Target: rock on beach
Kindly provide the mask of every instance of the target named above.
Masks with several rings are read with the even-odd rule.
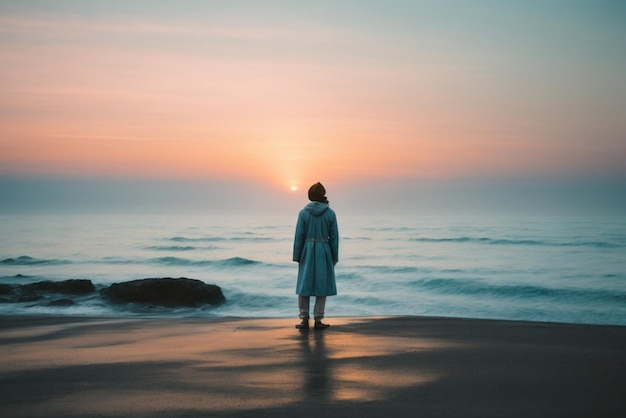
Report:
[[[46,295],[52,294],[75,295],[86,295],[95,291],[95,287],[91,281],[86,279],[72,279],[57,282],[51,281],[44,281],[22,285],[0,284],[0,295],[5,295],[0,301],[6,303],[33,302],[41,300]]]
[[[57,293],[78,295],[82,295],[91,293],[96,289],[90,280],[84,279],[71,279],[57,282],[53,281],[44,281],[25,285],[21,285],[21,290],[25,292],[40,292]]]
[[[199,280],[184,278],[148,278],[113,284],[107,288],[101,290],[101,295],[115,303],[142,303],[170,307],[195,307],[203,304],[218,305],[226,301],[220,286],[207,284]]]

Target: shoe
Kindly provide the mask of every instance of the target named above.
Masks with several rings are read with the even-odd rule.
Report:
[[[320,321],[315,321],[314,329],[318,330],[327,328],[331,325],[323,323]]]
[[[308,330],[309,328],[309,318],[306,318],[302,319],[301,323],[296,325],[295,328],[297,329],[304,330]]]

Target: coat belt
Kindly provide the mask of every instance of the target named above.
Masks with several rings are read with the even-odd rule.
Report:
[[[305,238],[305,242],[321,242],[326,243],[329,241],[328,238]]]

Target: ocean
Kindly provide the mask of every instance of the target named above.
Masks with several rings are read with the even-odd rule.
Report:
[[[626,325],[626,219],[622,217],[469,217],[435,216],[346,217],[338,216],[340,237],[340,261],[336,268],[338,295],[328,299],[326,313],[330,324],[333,316],[367,316],[414,315],[521,320],[589,324]],[[189,317],[298,317],[295,289],[297,264],[291,261],[295,216],[187,216],[33,215],[0,215],[0,284],[17,285],[49,280],[88,279],[99,289],[118,283],[137,279],[161,277],[187,277],[220,286],[227,301],[222,305],[191,308],[169,308],[136,304],[122,305],[109,303],[97,292],[80,296],[68,296],[74,303],[68,306],[50,306],[50,301],[60,295],[48,295],[38,300],[16,302],[0,295],[0,314],[30,315],[37,314],[100,316]]]

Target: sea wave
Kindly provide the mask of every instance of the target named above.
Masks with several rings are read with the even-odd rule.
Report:
[[[366,269],[374,272],[378,274],[400,274],[415,273],[423,270],[417,267],[409,266],[392,266],[380,265],[378,266],[361,266],[362,269]]]
[[[443,278],[412,280],[411,285],[441,294],[472,296],[493,296],[507,298],[519,298],[528,299],[545,298],[558,299],[569,303],[576,302],[602,302],[619,303],[626,302],[626,292],[613,291],[597,289],[573,288],[554,288],[531,285],[500,285],[485,283],[475,280],[461,280]]]
[[[462,237],[438,238],[421,237],[417,238],[410,238],[407,240],[413,242],[436,243],[476,243],[492,245],[511,245],[534,246],[563,247],[582,247],[605,248],[619,248],[626,247],[626,243],[596,241],[583,242],[553,242],[542,240],[520,239],[502,239],[483,237],[476,237],[460,236]]]
[[[263,262],[249,259],[241,257],[234,257],[226,259],[213,262],[220,266],[242,266],[257,265],[264,264]]]
[[[173,237],[168,239],[168,240],[176,242],[211,242],[222,241],[227,240],[227,238],[221,237],[210,237],[192,238],[181,236],[177,236]]]
[[[179,252],[196,250],[197,248],[198,247],[190,246],[150,246],[145,248],[148,250],[161,251],[170,251]],[[202,248],[205,249],[207,248]]]
[[[263,264],[262,262],[241,257],[235,257],[219,260],[193,260],[182,258],[169,256],[167,257],[159,257],[148,260],[149,263],[160,264],[172,266],[208,266],[212,265],[224,267],[226,266],[233,267],[253,265]]]
[[[175,266],[206,266],[233,267],[266,264],[260,261],[239,257],[233,257],[225,259],[209,260],[197,260],[172,256],[163,256],[165,257],[143,258],[105,257],[98,261],[92,261],[88,264],[135,265],[140,265],[149,264],[154,265]]]
[[[225,237],[221,236],[203,237],[194,238],[194,237],[177,236],[167,239],[175,242],[186,243],[212,242],[235,241],[258,242],[282,241],[285,239],[263,236],[259,236],[248,235],[244,236],[239,236]]]
[[[72,262],[68,260],[50,259],[39,259],[35,258],[25,255],[14,258],[7,258],[0,261],[0,264],[6,265],[23,266],[48,265],[61,265],[72,264]]]
[[[287,314],[295,309],[296,304],[294,301],[296,300],[295,296],[276,295],[276,294],[251,293],[233,289],[223,288],[224,293],[227,296],[226,301],[219,309],[229,313],[236,313],[240,316],[242,313],[261,312],[267,314],[267,312],[280,306],[285,307]]]
[[[153,264],[157,264],[171,266],[205,266],[215,263],[210,260],[193,260],[176,257],[170,256],[166,257],[160,257],[154,258],[147,260],[147,263]]]

